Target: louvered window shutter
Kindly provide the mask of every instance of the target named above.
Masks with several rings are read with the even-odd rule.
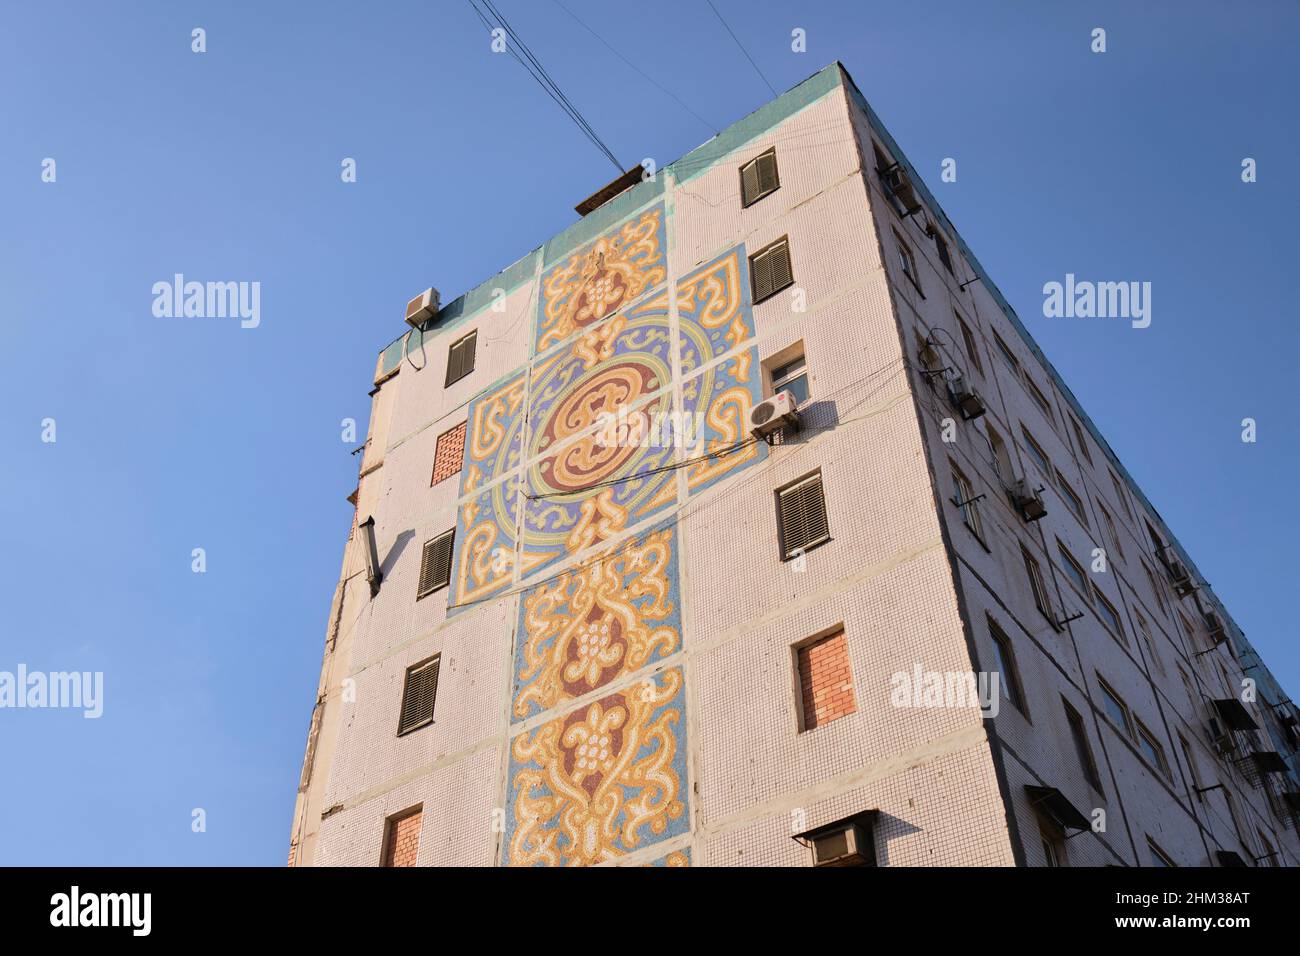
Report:
[[[413,667],[407,671],[398,731],[399,735],[429,723],[433,718],[441,656]]]
[[[770,296],[772,287],[769,260],[768,254],[764,252],[757,255],[751,259],[753,292],[753,301],[758,302]]]
[[[758,169],[758,189],[760,195],[766,195],[779,187],[779,180],[775,152],[769,152],[759,157],[756,161]]]
[[[448,358],[447,372],[445,386],[449,386],[472,372],[475,366],[476,332],[474,332],[450,346]]]
[[[422,554],[417,600],[449,584],[454,530],[445,533],[425,543]]]
[[[770,270],[772,289],[774,293],[790,285],[793,281],[788,243],[782,242],[779,246],[773,249],[769,255],[771,261]]]
[[[742,205],[747,206],[756,201],[761,194],[760,177],[757,159],[742,167],[741,175],[742,179]]]
[[[779,493],[780,534],[783,558],[791,558],[798,552],[829,540],[828,523],[821,477],[819,473]]]

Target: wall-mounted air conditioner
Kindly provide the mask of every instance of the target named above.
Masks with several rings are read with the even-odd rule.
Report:
[[[921,205],[916,196],[915,190],[905,169],[900,164],[896,163],[882,172],[882,179],[890,191],[901,205],[904,211],[904,215],[910,215],[921,209]]]
[[[855,821],[843,828],[839,828],[813,836],[810,840],[813,852],[815,866],[820,867],[853,866],[870,865],[874,856],[870,830]]]
[[[760,438],[788,426],[798,429],[798,408],[794,398],[788,391],[781,391],[772,397],[756,405],[751,409],[749,417],[750,430],[753,435]]]
[[[418,327],[437,314],[440,308],[440,296],[437,289],[431,287],[409,301],[406,310],[405,321],[413,327]]]
[[[973,387],[969,385],[963,376],[959,375],[954,377],[950,384],[950,393],[953,404],[960,410],[965,421],[976,419],[985,414],[986,408],[984,401]]]
[[[1026,478],[1019,478],[1012,485],[1011,494],[1014,502],[1025,521],[1030,522],[1043,518],[1047,512],[1043,499],[1040,493],[1032,488]]]
[[[1210,636],[1216,645],[1220,643],[1226,639],[1226,632],[1225,627],[1220,617],[1213,610],[1205,612],[1204,620]]]
[[[1187,568],[1182,562],[1175,558],[1171,558],[1167,563],[1167,567],[1175,590],[1179,596],[1185,596],[1195,591],[1195,585]]]

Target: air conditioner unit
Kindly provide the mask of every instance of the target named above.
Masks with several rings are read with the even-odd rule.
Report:
[[[1019,478],[1014,482],[1011,493],[1016,506],[1021,513],[1025,521],[1030,522],[1043,518],[1046,514],[1046,507],[1040,494],[1032,489],[1027,479]]]
[[[1237,750],[1237,742],[1231,731],[1226,729],[1216,717],[1209,717],[1207,723],[1207,731],[1214,749],[1221,755],[1229,755]]]
[[[871,844],[871,834],[866,828],[855,822],[841,829],[836,829],[811,838],[815,867],[858,866],[869,864],[874,854]]]
[[[772,397],[754,406],[750,412],[749,419],[751,434],[761,438],[786,426],[798,427],[798,413],[797,404],[793,396],[788,391],[781,391]]]
[[[961,412],[965,420],[977,419],[985,413],[986,407],[983,400],[972,386],[968,385],[964,377],[959,375],[950,382],[950,390],[952,402]]]
[[[901,204],[905,211],[905,215],[910,215],[918,211],[921,207],[907,173],[901,164],[896,163],[882,172],[882,178],[892,194]]]
[[[1171,558],[1166,564],[1176,592],[1181,596],[1185,596],[1195,591],[1195,585],[1188,570],[1184,564],[1175,558]]]
[[[409,301],[406,308],[405,321],[413,327],[418,327],[437,314],[440,308],[440,295],[437,289],[431,287]]]
[[[1226,633],[1224,625],[1222,621],[1214,611],[1207,611],[1204,616],[1204,620],[1211,637],[1216,645],[1226,639]]]

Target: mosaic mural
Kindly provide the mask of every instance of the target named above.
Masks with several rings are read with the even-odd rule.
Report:
[[[589,693],[681,649],[681,639],[675,526],[671,525],[642,535],[604,554],[580,563],[577,567],[525,593],[521,604],[514,672],[512,719],[520,720]]]
[[[660,204],[641,213],[620,227],[607,233],[564,261],[552,267],[543,275],[535,352],[542,352],[582,329],[612,315],[646,291],[664,282],[666,278],[664,207]]]
[[[654,679],[648,679],[562,715],[516,737],[511,747],[505,861],[509,866],[581,866],[616,860],[638,849],[685,833],[689,823],[685,800],[684,683],[681,669],[670,669]]]

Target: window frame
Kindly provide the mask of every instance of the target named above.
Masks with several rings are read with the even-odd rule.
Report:
[[[399,704],[397,737],[402,737],[417,731],[434,723],[442,654],[440,652],[407,667],[404,673],[402,694]],[[432,669],[432,686],[429,696],[429,708],[427,716],[407,724],[407,702],[412,689],[412,680],[417,673]]]
[[[449,387],[464,379],[474,372],[476,365],[477,339],[477,329],[474,329],[451,343],[448,347],[448,357],[444,389]],[[463,357],[465,353],[464,344],[470,341],[474,344],[469,349],[469,367],[465,369],[465,361]],[[453,356],[461,355],[459,362],[453,362]],[[453,379],[453,370],[457,373]]]
[[[779,190],[781,186],[779,168],[776,158],[776,147],[772,146],[741,165],[738,169],[742,209],[747,209]],[[775,183],[770,189],[763,191],[761,183],[761,171],[759,165],[760,161],[770,156],[772,160],[772,170]],[[746,199],[745,182],[745,170],[751,166],[755,167],[755,174],[757,185],[757,192],[753,197]]]
[[[955,492],[957,496],[955,504],[962,516],[963,523],[981,543],[985,543],[982,521],[979,511],[974,489],[969,480],[955,462],[950,459],[950,464]]]
[[[421,548],[421,556],[419,572],[417,579],[417,602],[445,588],[449,588],[454,563],[455,527],[440,533],[425,541]],[[426,589],[424,583],[425,556],[430,546],[445,538],[449,538],[446,580],[439,583],[435,583]]]
[[[1069,483],[1058,467],[1056,473],[1056,482],[1057,488],[1069,511],[1085,528],[1091,530],[1086,515],[1086,507],[1082,498]]]
[[[1027,719],[1029,712],[1015,654],[1015,650],[1010,637],[1006,632],[990,615],[987,619],[990,637],[993,644],[998,665],[1004,695],[1009,703]]]
[[[1099,769],[1088,737],[1086,723],[1083,716],[1063,695],[1062,702],[1067,722],[1079,762],[1085,778],[1097,793],[1104,793],[1100,777]]]
[[[825,487],[822,470],[819,468],[792,481],[774,491],[776,509],[778,546],[782,562],[793,560],[801,556],[806,556],[809,552],[830,542],[832,538],[829,529],[829,510],[826,503]],[[788,546],[783,507],[783,496],[806,484],[817,482],[825,531],[822,536],[793,549]]]
[[[1027,575],[1029,578],[1036,607],[1051,624],[1055,629],[1057,625],[1055,614],[1042,572],[1041,564],[1022,543],[1021,548]]]
[[[795,282],[794,278],[793,259],[787,234],[761,248],[748,257],[748,266],[750,274],[751,304],[756,305],[771,299],[786,289],[793,286]],[[775,250],[784,247],[789,281],[779,286],[775,285],[762,296],[758,294],[756,262],[763,257],[773,255]]]
[[[1134,740],[1133,727],[1133,715],[1131,709],[1113,688],[1098,674],[1097,679],[1102,696],[1107,702],[1115,704],[1123,715],[1123,725],[1116,728],[1122,731],[1123,735],[1130,741]],[[1108,722],[1115,726],[1114,720],[1109,708],[1104,703],[1102,709],[1107,718]]]
[[[921,285],[915,255],[909,244],[898,228],[892,226],[892,231],[896,242],[899,262],[904,275],[922,298],[926,298]]]

